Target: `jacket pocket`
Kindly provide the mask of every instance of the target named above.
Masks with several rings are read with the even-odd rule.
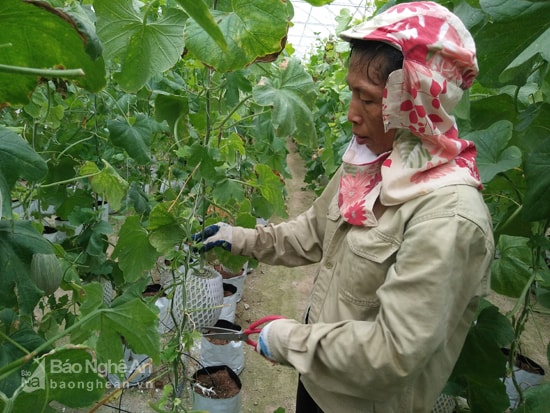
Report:
[[[339,281],[341,296],[345,301],[358,306],[378,307],[380,303],[376,293],[379,287],[384,283],[389,267],[394,264],[396,253],[400,246],[400,242],[396,239],[373,228],[354,227],[350,229],[346,236],[347,247],[344,251]]]
[[[340,224],[341,218],[340,211],[335,197],[328,207],[326,225],[324,237],[324,244],[323,248],[325,251],[332,242],[334,236],[336,231]]]
[[[335,197],[330,204],[328,208],[327,217],[329,220],[334,222],[339,220],[337,219],[339,219],[341,215],[340,210],[337,203],[337,197]]]

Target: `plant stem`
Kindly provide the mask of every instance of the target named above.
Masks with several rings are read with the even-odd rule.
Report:
[[[544,237],[548,226],[548,220],[538,226],[538,230],[534,232],[531,241],[535,245],[532,246],[531,263],[532,273],[514,307],[508,314],[513,316],[521,308],[519,316],[513,323],[514,331],[515,336],[511,346],[509,358],[509,363],[513,371],[516,359],[517,351],[520,346],[520,339],[527,323],[532,310],[531,298],[530,294],[532,289],[535,284],[537,275],[540,269],[541,260],[544,263],[543,256],[544,247],[538,242],[533,242],[540,237]],[[519,396],[519,401],[518,405],[522,405],[524,401],[523,391],[513,372],[512,375],[512,382]]]
[[[84,138],[77,141],[69,145],[62,151],[58,154],[58,158],[60,158],[69,150],[73,147],[77,145],[86,141],[94,138],[94,136],[89,137],[85,138]]]
[[[181,188],[178,194],[168,209],[167,212],[171,212],[171,211],[175,206],[177,202],[181,196],[189,181],[198,169],[201,164],[201,162],[199,162],[194,168],[193,170],[188,176]]]
[[[225,124],[240,107],[248,100],[252,98],[251,94],[240,101],[239,102],[232,110],[220,123],[217,127],[217,129],[222,130]],[[218,144],[219,146],[219,141]]]
[[[100,171],[95,173],[86,175],[79,176],[74,178],[71,178],[66,180],[54,182],[55,183],[45,184],[39,185],[39,187],[44,188],[46,188],[58,185],[75,182],[81,179],[86,178],[90,178],[99,175],[103,171]]]
[[[24,353],[27,352],[27,349],[25,348],[17,342],[13,340],[10,336],[6,335],[4,332],[0,331],[0,337],[7,341],[12,345],[17,348],[22,352]]]
[[[208,198],[205,199],[211,204],[215,206],[216,208],[221,210],[227,213],[228,216],[232,216],[232,212],[229,209],[222,205],[216,203],[212,200]]]
[[[239,180],[235,178],[228,178],[229,181],[232,181],[240,184],[244,186],[247,186],[251,188],[258,188],[259,186],[252,183]]]
[[[212,76],[212,71],[208,70],[208,75],[205,99],[205,105],[206,123],[204,143],[205,149],[208,145],[210,138],[212,128],[211,113],[211,98]]]
[[[249,115],[243,117],[237,121],[229,125],[226,129],[230,129],[243,122],[249,119],[255,118],[259,116],[269,112],[269,110],[265,110],[265,111],[260,112]]]
[[[158,0],[154,0],[156,1],[153,1],[147,5],[143,15],[142,24],[145,26],[147,23],[147,18],[149,13],[152,8],[152,7],[156,7],[158,3]]]
[[[515,337],[512,343],[509,356],[509,364],[513,374],[511,376],[514,387],[519,396],[518,406],[522,404],[524,399],[523,391],[514,373],[514,368],[516,365],[516,359],[518,351],[520,338],[527,322],[530,311],[530,289],[535,278],[535,274],[533,274],[523,291],[516,307],[521,301],[523,304],[519,316],[514,323],[514,329]]]
[[[533,283],[535,280],[536,274],[537,273],[533,272],[521,293],[513,308],[508,312],[508,316],[512,315],[518,311],[520,307],[525,307],[529,302],[529,293]]]
[[[47,78],[67,78],[71,79],[85,76],[85,72],[81,69],[39,69],[8,65],[0,64],[0,72],[18,74],[39,76]]]

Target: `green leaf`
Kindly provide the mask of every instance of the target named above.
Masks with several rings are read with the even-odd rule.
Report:
[[[226,89],[226,92],[224,97],[227,102],[227,105],[231,107],[236,106],[240,103],[241,99],[243,93],[249,94],[252,90],[253,84],[252,86],[253,79],[250,75],[249,69],[242,69],[231,72],[225,74],[226,81],[225,85]]]
[[[522,213],[524,218],[529,221],[535,221],[547,219],[550,215],[550,152],[549,148],[550,142],[550,138],[545,141],[533,152],[528,154],[525,161],[524,173],[527,184],[527,189],[525,193],[524,206]]]
[[[5,65],[39,69],[50,68],[81,69],[85,72],[85,77],[78,78],[76,82],[80,86],[92,92],[97,92],[105,86],[105,68],[102,58],[93,59],[86,51],[88,39],[79,29],[78,25],[72,17],[44,2],[27,2],[19,0],[3,0],[0,5],[0,45],[2,46],[0,56],[0,64]],[[22,104],[27,102],[39,79],[37,75],[28,75],[5,72],[0,72],[0,102],[9,102],[13,104]]]
[[[158,309],[153,302],[147,304],[141,299],[136,298],[118,305],[113,304],[113,308],[102,311],[101,327],[100,336],[98,342],[98,353],[101,349],[102,356],[107,356],[107,360],[119,360],[115,355],[120,354],[118,350],[113,348],[113,338],[115,333],[123,337],[125,341],[135,353],[142,354],[146,354],[152,358],[155,362],[159,362],[160,352],[160,338],[158,330]]]
[[[98,167],[92,162],[88,161],[81,167],[80,172],[81,175],[94,175],[89,178],[94,191],[100,194],[104,194],[110,206],[114,210],[119,210],[128,189],[128,184],[115,170],[107,161],[103,160],[105,168],[100,171]]]
[[[314,6],[321,6],[329,4],[333,2],[335,0],[304,0],[308,3]]]
[[[525,401],[516,407],[515,412],[544,413],[548,412],[548,406],[550,406],[550,382],[545,382],[538,385],[527,388],[524,392]]]
[[[176,0],[196,23],[203,28],[222,50],[226,51],[227,43],[220,29],[216,23],[206,4],[203,0]]]
[[[185,120],[188,118],[189,108],[187,96],[182,96],[159,93],[155,100],[155,119],[160,122],[166,120],[171,130],[176,137],[183,137],[187,129]]]
[[[194,142],[191,146],[187,146],[178,150],[175,154],[185,159],[192,168],[199,164],[198,171],[198,177],[204,178],[212,182],[216,182],[224,176],[215,169],[223,163],[218,158],[218,150],[213,148],[205,147],[199,142]]]
[[[124,148],[129,155],[139,164],[144,165],[151,161],[150,154],[151,137],[153,133],[152,120],[143,114],[138,114],[131,125],[128,121],[119,119],[107,121],[107,126],[110,133],[110,138],[114,145]]]
[[[480,30],[473,33],[476,41],[478,59],[480,70],[479,80],[484,86],[497,87],[502,85],[504,80],[512,77],[511,73],[507,73],[504,79],[500,76],[507,67],[525,50],[537,50],[539,46],[531,44],[539,42],[541,37],[550,27],[550,3],[543,1],[491,0],[486,0],[479,2],[483,10],[492,16],[489,22],[483,26]],[[517,79],[517,84],[523,84],[525,80]]]
[[[529,105],[526,109],[518,114],[515,129],[519,133],[514,143],[521,149],[523,154],[531,153],[537,151],[542,147],[549,136],[549,132],[547,127],[550,114],[550,104],[545,102],[538,103]],[[548,80],[546,83],[549,85]]]
[[[101,397],[107,388],[105,380],[98,370],[98,363],[91,349],[70,347],[57,349],[34,361],[32,370],[23,371],[26,380],[22,386],[23,391],[19,392],[15,401],[15,411],[37,411],[37,403],[43,398],[46,403],[54,400],[68,407],[88,407]]]
[[[235,162],[238,156],[245,156],[246,152],[243,140],[239,134],[235,133],[230,133],[228,137],[223,138],[219,144],[219,151],[225,161],[231,162]]]
[[[227,43],[227,47],[225,51],[220,48],[214,39],[194,20],[188,20],[185,29],[186,46],[190,52],[204,63],[222,72],[240,69],[264,57],[271,61],[283,50],[283,44],[286,39],[288,24],[288,15],[286,3],[280,0],[232,0],[229,9],[212,11],[212,16],[217,23]]]
[[[165,253],[173,249],[174,245],[181,243],[185,238],[185,233],[179,223],[178,217],[180,213],[178,205],[170,202],[166,202],[155,206],[151,212],[149,219],[148,231],[149,229],[151,231],[149,239],[151,244],[161,253]]]
[[[148,215],[150,213],[151,207],[149,204],[149,200],[148,195],[140,185],[139,183],[133,182],[130,187],[128,194],[128,204],[132,206],[138,214],[144,215]]]
[[[42,293],[32,281],[30,275],[30,264],[34,253],[53,254],[52,245],[40,234],[34,228],[30,222],[24,221],[1,221],[0,223],[0,274],[0,302],[2,307],[18,307],[22,314],[31,314],[42,295]]]
[[[481,310],[477,320],[471,327],[460,355],[449,381],[452,386],[464,387],[473,411],[497,413],[503,411],[508,407],[509,403],[504,384],[500,379],[506,376],[506,358],[500,349],[509,345],[514,337],[514,331],[508,319],[500,313],[497,307],[490,305]]]
[[[276,136],[284,138],[291,136],[301,143],[311,145],[316,145],[316,136],[313,113],[311,109],[315,101],[316,94],[312,78],[304,69],[298,60],[290,59],[280,66],[278,78],[272,81],[264,77],[259,85],[254,88],[253,95],[255,102],[262,106],[268,106],[272,108],[272,121],[276,131]]]
[[[542,288],[540,288],[540,287],[536,289],[536,295],[537,303],[538,303],[542,306],[548,308],[550,308],[550,289]]]
[[[487,129],[475,131],[463,137],[476,143],[477,152],[477,156],[476,160],[479,170],[482,182],[486,183],[490,181],[499,173],[521,166],[521,153],[520,149],[514,146],[507,146],[512,136],[512,129],[513,125],[506,120],[496,122]]]
[[[80,312],[82,316],[86,316],[101,308],[105,306],[103,295],[103,287],[101,283],[97,282],[92,282],[83,286],[84,296],[85,298],[82,303],[80,307]]]
[[[473,129],[486,129],[495,123],[506,119],[514,123],[515,123],[517,115],[513,98],[507,94],[502,93],[495,96],[490,96],[486,98],[470,102],[471,106],[470,119]],[[474,87],[478,84],[474,83]],[[474,93],[472,90],[470,94]]]
[[[84,248],[85,252],[93,256],[100,257],[104,256],[107,245],[107,236],[113,232],[113,227],[107,222],[102,220],[98,222],[95,222],[87,228],[78,237],[78,242],[80,246]]]
[[[549,49],[547,46],[550,42],[550,27],[536,39],[512,61],[508,67],[503,72],[500,79],[504,82],[516,84],[524,84],[532,73],[533,65],[541,58],[547,61],[550,61],[550,54]]]
[[[94,60],[103,55],[103,47],[96,33],[95,26],[95,15],[91,5],[83,5],[73,2],[66,11],[73,19],[80,34],[84,37],[85,49],[86,53]]]
[[[465,344],[455,368],[453,375],[465,375],[471,379],[480,382],[506,376],[506,358],[500,349],[509,345],[514,337],[514,332],[509,321],[505,316],[501,314],[496,306],[492,305],[483,309],[480,313],[476,322],[470,329]],[[483,369],[478,368],[483,365]]]
[[[259,189],[262,196],[264,198],[271,204],[274,210],[274,213],[281,217],[286,217],[287,215],[283,188],[284,186],[279,177],[267,165],[259,164],[254,167],[257,175],[257,182],[255,186]]]
[[[106,57],[121,62],[121,70],[116,77],[122,88],[127,92],[135,92],[142,88],[153,75],[164,72],[176,64],[182,55],[184,46],[183,29],[186,16],[181,10],[173,8],[163,10],[161,17],[155,20],[150,16],[145,16],[134,8],[133,0],[94,0],[94,7],[97,17],[97,34],[103,43]],[[154,7],[146,9],[155,14],[157,9]]]
[[[532,262],[532,252],[530,247],[528,238],[505,235],[501,235],[498,242],[497,248],[501,256],[492,263],[491,286],[493,290],[500,294],[516,298],[520,296],[532,274],[531,268]]]
[[[117,297],[111,304],[111,308],[105,308],[103,301],[103,289],[100,283],[91,283],[83,287],[85,291],[85,299],[81,307],[81,317],[87,317],[88,321],[82,323],[79,329],[72,334],[71,340],[81,340],[94,332],[99,332],[96,349],[101,362],[117,363],[123,356],[122,336],[135,353],[149,355],[155,362],[159,362],[160,348],[160,339],[158,331],[158,309],[153,302],[145,303],[141,297],[136,297],[132,287],[126,289],[123,295]],[[143,285],[138,282],[136,286],[142,291]]]
[[[509,406],[509,398],[506,392],[506,387],[502,380],[495,378],[491,380],[489,379],[482,383],[476,382],[472,380],[468,380],[468,402],[471,412],[486,413],[501,413],[506,411]]]
[[[9,337],[10,341],[4,339],[0,340],[0,366],[4,366],[25,356],[27,353],[32,351],[44,343],[44,338],[38,335],[32,328],[32,327],[17,317],[15,312],[10,309],[5,309],[1,311],[0,326],[2,326],[2,333]],[[0,392],[10,397],[16,389],[20,386],[22,377],[20,371],[17,371],[12,374],[0,380]],[[24,349],[28,352],[21,350]]]
[[[523,0],[519,1],[515,0],[479,0],[479,3],[483,10],[493,18],[498,21],[506,21],[525,13],[526,13],[533,9],[533,1],[529,0]]]
[[[255,227],[256,223],[256,218],[252,214],[252,208],[251,203],[249,199],[245,199],[240,205],[238,215],[235,222],[240,226],[245,226],[243,227],[251,228]],[[252,220],[252,222],[249,221]]]
[[[5,127],[0,126],[0,172],[10,187],[13,185],[18,178],[23,178],[30,181],[37,181],[44,178],[48,170],[46,163],[23,138]],[[9,193],[3,195],[9,200],[11,199]]]
[[[229,179],[224,179],[219,182],[216,185],[213,189],[213,198],[215,202],[222,205],[226,205],[230,203],[230,201],[234,200],[238,202],[244,199],[244,190],[242,184]]]
[[[137,281],[147,270],[151,269],[159,255],[153,246],[150,244],[147,231],[142,227],[138,216],[128,216],[120,230],[118,240],[112,255],[113,259],[118,259],[119,266],[123,272],[125,281],[129,283]]]

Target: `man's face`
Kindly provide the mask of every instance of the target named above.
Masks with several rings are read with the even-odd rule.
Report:
[[[352,57],[347,77],[347,81],[351,94],[351,99],[348,111],[348,119],[352,124],[352,131],[356,137],[357,144],[366,145],[371,151],[377,155],[392,149],[393,140],[395,135],[395,130],[384,131],[382,115],[382,101],[384,85],[378,85],[372,82],[364,71],[365,66],[355,63]]]

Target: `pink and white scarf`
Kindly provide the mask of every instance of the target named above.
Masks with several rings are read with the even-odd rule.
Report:
[[[445,186],[456,184],[463,184],[482,188],[475,160],[476,150],[472,142],[460,139],[454,117],[450,114],[461,98],[464,90],[470,87],[478,72],[474,42],[470,34],[458,17],[437,3],[421,1],[401,4],[391,7],[384,12],[340,34],[344,40],[357,39],[383,41],[399,49],[404,55],[403,68],[391,73],[385,86],[382,108],[385,130],[397,129],[392,151],[376,156],[364,145],[357,145],[354,137],[343,157],[343,173],[340,184],[339,205],[343,217],[352,225],[377,226],[377,220],[372,208],[378,198],[383,206],[397,205]]]

